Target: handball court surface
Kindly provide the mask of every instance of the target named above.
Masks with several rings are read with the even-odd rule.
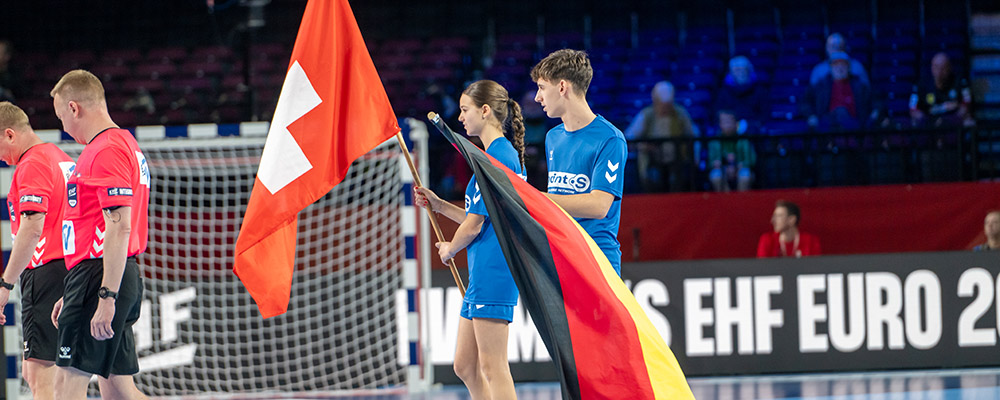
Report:
[[[697,400],[739,400],[762,399],[819,400],[1000,400],[1000,368],[981,369],[958,369],[862,372],[817,374],[705,377],[690,378],[689,383]],[[413,394],[398,393],[314,394],[300,394],[284,393],[204,396],[160,397],[153,399],[190,400],[255,400],[268,399],[301,400],[464,400],[470,399],[466,388],[459,386],[444,386],[425,393]],[[561,394],[558,383],[527,383],[516,385],[519,400],[560,400]]]

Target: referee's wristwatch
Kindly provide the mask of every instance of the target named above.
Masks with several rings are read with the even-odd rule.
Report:
[[[102,299],[111,298],[116,300],[118,296],[118,293],[110,290],[109,288],[105,287],[100,287],[98,291],[98,296]]]
[[[0,288],[4,288],[8,290],[13,290],[15,286],[14,284],[6,282],[6,281],[1,278],[0,279]]]

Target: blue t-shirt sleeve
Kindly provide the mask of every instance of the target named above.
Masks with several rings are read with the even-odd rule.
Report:
[[[474,214],[486,216],[488,215],[484,202],[482,199],[481,193],[478,188],[477,180],[474,175],[470,180],[466,190],[465,196],[466,214]]]
[[[516,150],[511,147],[495,158],[516,174],[521,175],[523,174],[520,157]]]
[[[624,170],[627,153],[626,142],[621,138],[615,137],[605,141],[598,154],[592,175],[593,186],[591,190],[600,190],[614,195],[616,200],[622,197],[623,190]]]

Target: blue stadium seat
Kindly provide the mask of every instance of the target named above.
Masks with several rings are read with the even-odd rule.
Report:
[[[551,33],[545,35],[545,46],[548,51],[551,51],[564,48],[571,48],[578,49],[583,48],[583,35],[579,32],[565,32],[561,33]]]
[[[765,125],[768,133],[772,135],[795,134],[803,133],[809,130],[808,124],[804,121],[800,120],[772,120]]]
[[[706,105],[712,101],[712,93],[707,90],[677,90],[675,97],[678,101],[685,100],[684,105]]]
[[[886,51],[909,50],[915,49],[918,43],[916,36],[889,36],[885,37],[880,37],[876,42],[876,47],[878,51]]]
[[[916,76],[916,70],[912,67],[904,66],[893,67],[889,66],[874,68],[871,74],[872,80],[877,82],[898,83],[908,83],[912,84]]]
[[[662,63],[665,65],[669,62],[673,55],[676,54],[676,48],[672,47],[641,47],[637,49],[628,50],[627,58],[629,63],[640,62],[648,62],[650,61]]]
[[[809,24],[803,25],[797,25],[793,24],[786,26],[783,30],[783,36],[785,40],[795,39],[804,40],[818,40],[822,47],[825,39],[822,25]]]
[[[593,47],[588,53],[592,63],[597,60],[602,60],[608,62],[614,61],[615,62],[622,62],[626,59],[628,52],[628,48],[625,46],[616,46],[612,47]]]
[[[623,89],[615,100],[619,105],[621,107],[627,109],[633,109],[637,112],[640,109],[650,104],[651,104],[651,96],[649,91],[641,92],[636,91],[634,92],[628,91]]]
[[[814,38],[801,39],[795,38],[785,38],[782,49],[782,53],[786,55],[798,54],[818,56],[823,53],[824,44],[822,39],[818,40]]]
[[[678,35],[676,30],[668,29],[670,30],[663,29],[659,30],[650,30],[639,32],[639,48],[676,47],[678,44]]]
[[[716,87],[718,83],[718,80],[716,76],[712,74],[706,74],[678,74],[672,76],[671,81],[678,90],[686,89],[687,90],[712,89]]]
[[[741,54],[748,57],[769,56],[773,56],[777,54],[779,50],[779,46],[776,42],[768,41],[741,41],[737,40],[735,48],[737,54]]]
[[[615,30],[613,31],[601,31],[593,33],[591,45],[595,48],[619,48],[623,49],[631,46],[631,40],[629,32],[624,30]]]
[[[777,103],[773,105],[772,103],[770,116],[772,120],[783,120],[790,121],[796,119],[798,112],[798,106],[795,104],[785,104]]]
[[[786,54],[780,57],[779,65],[784,68],[793,68],[801,70],[809,71],[811,72],[812,68],[823,59],[817,54]]]

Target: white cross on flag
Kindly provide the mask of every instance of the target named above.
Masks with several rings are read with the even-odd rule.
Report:
[[[352,162],[378,145],[393,137],[400,129],[347,0],[310,0],[306,7],[263,152],[257,176],[236,245],[234,270],[256,302],[264,319],[287,312],[294,262],[298,212],[324,195],[343,180]]]

